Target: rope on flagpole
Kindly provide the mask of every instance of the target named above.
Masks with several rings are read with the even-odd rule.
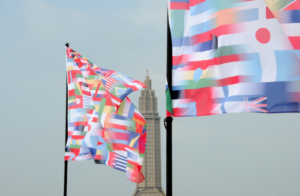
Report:
[[[66,109],[65,114],[65,144],[64,148],[65,150],[68,138],[68,78],[66,77],[66,106],[65,111]],[[68,169],[68,161],[66,160],[64,160],[64,196],[67,196],[67,185]],[[65,46],[68,47],[69,47],[69,43],[66,43]]]

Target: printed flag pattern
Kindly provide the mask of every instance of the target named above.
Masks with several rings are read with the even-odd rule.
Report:
[[[173,116],[177,117],[210,115],[226,113],[255,112],[269,113],[288,112],[299,112],[300,108],[299,100],[300,85],[300,0],[229,0],[225,1],[215,0],[169,0],[168,6],[169,10],[169,20],[172,42],[172,66],[168,71],[172,77],[172,88],[167,88],[166,94],[167,100],[167,116]]]
[[[146,121],[127,96],[130,93],[146,87],[142,82],[132,79],[120,73],[110,70],[100,68],[70,48],[67,48],[67,63],[68,85],[68,139],[66,147],[65,160],[79,161],[93,159],[95,163],[104,164],[121,171],[125,172],[128,179],[134,182],[139,183],[143,181],[144,177],[141,171],[145,151],[146,139]]]

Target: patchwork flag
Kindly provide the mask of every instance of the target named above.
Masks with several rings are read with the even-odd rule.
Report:
[[[79,161],[93,159],[95,163],[104,164],[119,170],[125,172],[128,179],[134,182],[139,183],[143,181],[144,177],[141,171],[145,151],[146,141],[146,122],[144,118],[127,96],[130,93],[146,87],[142,82],[132,79],[118,72],[106,69],[100,68],[73,50],[67,47],[67,64],[68,86],[68,138],[66,147],[65,160]]]
[[[166,93],[167,105],[167,116],[181,117],[190,116],[199,116],[229,113],[239,113],[243,112],[254,113],[300,112],[300,0],[203,0],[168,0],[169,22],[172,44],[172,66],[167,67],[167,89]]]

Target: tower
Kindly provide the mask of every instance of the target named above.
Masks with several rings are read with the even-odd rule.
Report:
[[[147,75],[144,82],[147,86],[147,88],[141,91],[141,96],[139,99],[139,110],[144,117],[146,121],[147,125],[147,132],[146,151],[142,168],[142,173],[144,174],[145,178],[144,182],[137,184],[135,192],[134,191],[133,196],[165,196],[165,193],[162,188],[161,177],[161,155],[160,132],[160,118],[157,111],[157,99],[155,96],[155,91],[151,87],[151,81],[148,75],[148,70]]]

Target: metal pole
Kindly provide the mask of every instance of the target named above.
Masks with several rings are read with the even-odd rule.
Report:
[[[163,121],[165,122],[166,130],[166,167],[166,196],[172,196],[172,175],[172,123],[173,119],[172,117],[168,117]]]
[[[66,100],[65,105],[66,103],[65,114],[65,142],[64,151],[65,151],[68,138],[68,78],[67,76],[66,83]],[[64,160],[64,196],[67,196],[67,185],[68,169],[68,161],[66,160]],[[66,47],[69,47],[69,45],[67,42]]]
[[[172,123],[173,119],[172,117],[169,117],[165,118],[164,123],[166,130],[166,195],[168,196],[172,196],[172,169]],[[168,85],[171,97],[172,97],[172,45],[171,32],[169,26],[169,21],[168,19],[167,26],[167,77]]]

